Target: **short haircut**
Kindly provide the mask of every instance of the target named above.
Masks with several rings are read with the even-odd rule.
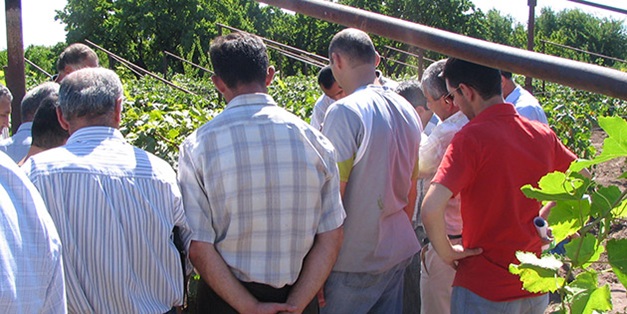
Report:
[[[11,92],[7,87],[0,84],[0,98],[3,97],[8,97],[9,101],[12,101],[13,99],[12,93]]]
[[[210,47],[210,57],[215,74],[223,80],[227,87],[232,88],[239,86],[237,85],[256,82],[265,84],[269,63],[266,47],[260,38],[254,35],[246,33],[235,32],[224,36],[217,37],[212,43]]]
[[[400,83],[395,91],[400,95],[406,99],[414,108],[422,107],[428,110],[427,105],[427,100],[422,91],[420,82],[417,80],[408,80]]]
[[[57,71],[61,72],[65,69],[67,65],[72,65],[78,68],[82,68],[86,66],[82,66],[85,61],[90,59],[93,60],[98,61],[98,56],[92,49],[85,45],[80,43],[75,43],[68,46],[60,55],[57,61]]]
[[[39,85],[27,92],[22,100],[21,105],[21,110],[22,120],[25,122],[33,121],[35,113],[38,109],[44,99],[52,95],[58,95],[59,87],[58,83],[50,82],[46,82]]]
[[[475,89],[484,100],[501,94],[502,90],[501,85],[501,76],[499,70],[455,58],[449,58],[447,61],[442,75],[446,79],[451,87],[457,87],[462,83]]]
[[[340,53],[346,55],[353,64],[357,65],[370,63],[374,64],[376,59],[377,53],[370,37],[364,32],[360,30],[352,28],[348,28],[341,31],[334,35],[329,45],[328,53],[330,60],[333,53]]]
[[[61,127],[57,117],[56,108],[58,104],[58,95],[54,94],[43,99],[34,116],[32,128],[32,145],[44,149],[48,149],[64,145],[69,135],[67,131]]]
[[[334,77],[330,66],[325,66],[319,71],[317,80],[318,84],[325,88],[326,89],[330,89],[336,81]]]
[[[80,70],[73,72],[64,79],[61,83],[59,93],[59,104],[64,118],[68,120],[81,117],[94,118],[106,115],[114,112],[116,103],[123,95],[123,91],[122,84],[117,74],[110,70],[103,68],[85,68]]]
[[[511,80],[513,75],[512,72],[509,72],[507,71],[502,70],[500,71],[502,76],[506,78]]]
[[[444,69],[446,62],[446,58],[433,63],[427,67],[423,73],[421,83],[423,90],[431,96],[435,100],[439,99],[449,93],[446,87],[446,82],[444,78],[440,75]]]

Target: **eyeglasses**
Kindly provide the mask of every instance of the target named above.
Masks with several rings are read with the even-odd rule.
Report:
[[[455,96],[454,97],[454,93],[460,89],[459,85],[456,89],[455,87],[455,89],[444,96],[444,99],[451,98],[449,99],[454,100]]]

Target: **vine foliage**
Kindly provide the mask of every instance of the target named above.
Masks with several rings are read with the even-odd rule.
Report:
[[[569,239],[564,255],[545,253],[539,259],[534,253],[518,252],[517,257],[521,264],[510,264],[510,272],[519,276],[526,290],[539,293],[559,292],[562,302],[558,313],[582,313],[605,312],[612,310],[610,288],[608,284],[599,285],[598,273],[592,265],[603,263],[599,261],[603,252],[607,252],[608,262],[612,270],[623,286],[627,286],[627,239],[610,239],[610,232],[613,225],[623,223],[627,215],[627,190],[622,192],[618,186],[603,186],[580,174],[581,170],[609,161],[627,156],[627,121],[619,117],[601,117],[597,120],[608,136],[604,141],[601,154],[591,159],[583,159],[573,162],[566,172],[555,172],[545,175],[539,182],[539,188],[534,188],[530,184],[520,188],[526,196],[544,202],[555,201],[556,205],[551,211],[548,220],[556,243]],[[627,179],[627,172],[618,176],[619,180]]]

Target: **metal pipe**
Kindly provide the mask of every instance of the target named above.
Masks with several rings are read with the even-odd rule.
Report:
[[[8,61],[5,73],[7,87],[11,92],[13,99],[11,103],[12,110],[11,117],[11,126],[12,134],[16,133],[22,121],[21,110],[21,102],[26,92],[25,74],[24,53],[22,23],[22,11],[21,0],[6,0],[5,5],[7,40],[7,55]]]
[[[576,88],[627,100],[627,73],[594,65],[493,43],[437,29],[334,3],[329,1],[311,0],[256,0],[261,2],[334,23],[356,28],[384,37],[472,62],[536,78],[550,81]]]
[[[50,78],[54,77],[53,76],[42,68],[38,66],[38,65],[26,58],[24,58],[24,61],[35,68],[36,69],[44,74]]]

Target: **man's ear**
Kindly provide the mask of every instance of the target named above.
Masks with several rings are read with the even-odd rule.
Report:
[[[335,52],[331,53],[331,59],[333,64],[337,64],[335,65],[339,68],[341,68],[345,65],[343,65],[343,60],[341,57],[341,55]]]
[[[459,92],[469,101],[473,101],[477,94],[475,90],[469,86],[463,83],[460,83],[458,87],[459,88]]]
[[[64,118],[60,107],[56,107],[56,112],[58,120],[61,126],[64,130],[69,131],[69,124],[65,118]]]
[[[117,98],[116,103],[114,108],[115,122],[118,127],[121,121],[121,115],[122,109],[123,97]]]
[[[273,66],[269,66],[267,70],[265,85],[268,86],[272,83],[273,78],[275,74],[275,69]]]
[[[375,68],[378,67],[379,64],[381,59],[380,55],[377,53],[376,52],[375,61],[375,65],[374,63]]]
[[[210,77],[215,86],[221,94],[224,94],[225,90],[226,92],[227,87],[223,80],[218,76],[216,75],[214,75]]]

